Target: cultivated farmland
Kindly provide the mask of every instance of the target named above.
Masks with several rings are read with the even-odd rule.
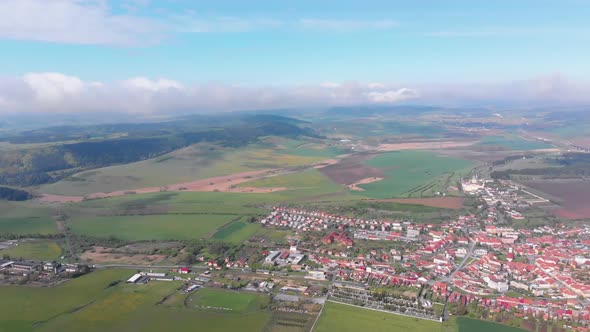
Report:
[[[588,197],[590,197],[590,181],[586,180],[571,180],[562,179],[558,180],[547,180],[523,181],[524,184],[532,188],[545,193],[556,199],[562,207],[553,211],[557,216],[568,219],[579,219],[590,218],[590,206],[588,206]]]
[[[156,158],[129,164],[113,166],[82,172],[54,184],[45,185],[41,189],[42,193],[65,195],[87,195],[99,192],[125,191],[149,187],[162,187],[173,184],[189,182],[197,180],[258,170],[296,166],[316,163],[334,155],[318,149],[291,147],[283,151],[266,146],[258,145],[251,145],[246,148],[238,149],[226,148],[210,144],[197,144]],[[289,152],[297,153],[292,156]]]
[[[503,136],[488,136],[484,137],[478,145],[483,146],[492,147],[496,147],[504,149],[515,150],[525,150],[546,149],[554,147],[547,143],[539,141],[530,140],[526,140],[522,138],[517,136],[512,136],[507,135]]]
[[[358,185],[366,191],[360,192],[366,196],[377,198],[434,196],[436,192],[445,192],[449,186],[453,186],[460,176],[460,172],[469,168],[473,164],[466,160],[456,158],[442,157],[430,152],[418,151],[398,151],[380,154],[364,162],[367,166],[379,169],[384,175],[384,180]]]
[[[302,172],[272,177],[260,180],[251,181],[243,184],[243,186],[254,187],[279,187],[288,189],[283,191],[274,193],[273,196],[277,198],[282,196],[288,199],[303,200],[314,200],[315,198],[322,197],[327,200],[342,200],[358,198],[352,195],[342,186],[330,180],[329,176],[325,176],[323,169],[319,170],[313,169],[309,169]]]
[[[29,234],[55,234],[57,231],[56,223],[52,218],[53,211],[49,208],[36,206],[33,202],[29,201],[25,202],[4,202],[0,201],[0,233],[4,233],[24,235]]]
[[[364,179],[377,177],[378,178],[385,176],[382,170],[376,167],[371,167],[363,163],[376,156],[374,155],[375,154],[364,153],[360,154],[356,154],[345,158],[338,163],[321,168],[321,172],[333,181],[345,185],[351,184],[360,181]]]

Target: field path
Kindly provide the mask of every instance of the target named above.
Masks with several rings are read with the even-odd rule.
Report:
[[[380,181],[384,179],[383,177],[370,177],[368,178],[362,179],[345,186],[350,190],[358,191],[362,191],[366,190],[361,187],[359,187],[359,185],[372,183],[375,182]]]

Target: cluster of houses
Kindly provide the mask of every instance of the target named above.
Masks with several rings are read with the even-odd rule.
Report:
[[[322,244],[303,244],[309,261],[323,267],[323,271],[333,271],[341,281],[352,281],[367,285],[394,285],[419,288],[429,284],[435,293],[441,296],[452,294],[451,301],[476,302],[489,309],[507,308],[532,317],[556,317],[589,322],[590,308],[587,304],[590,299],[590,285],[587,281],[590,270],[590,227],[560,225],[552,227],[546,226],[531,230],[508,227],[499,216],[498,206],[513,219],[523,219],[518,210],[540,200],[509,183],[494,183],[473,179],[463,184],[463,189],[485,202],[477,215],[465,215],[443,225],[417,224],[407,220],[369,220],[304,209],[276,207],[261,223],[268,226],[293,229],[298,232],[323,232]],[[364,242],[373,240],[403,243],[402,249],[364,249]],[[287,255],[280,252],[272,252],[264,259],[271,262]],[[517,299],[505,294],[521,294]]]
[[[504,292],[510,289],[521,292],[525,295],[544,296],[556,299],[572,299],[580,297],[590,298],[590,285],[585,284],[580,278],[587,274],[590,269],[590,253],[588,249],[590,245],[590,228],[574,227],[565,232],[547,226],[533,231],[525,230],[515,230],[505,227],[486,226],[484,231],[478,233],[473,236],[474,241],[487,249],[479,249],[483,255],[474,255],[475,259],[458,272],[452,282],[454,286],[468,293],[484,295]],[[542,232],[549,232],[555,235],[547,235]]]
[[[340,216],[321,211],[279,207],[274,207],[268,216],[259,221],[264,225],[292,229],[299,232],[319,231],[320,232],[328,230],[342,230],[346,229],[351,230],[382,231],[401,232],[408,237],[416,237],[419,233],[418,226],[408,221],[399,221],[368,219]],[[337,233],[331,233],[324,239],[327,241],[341,240],[339,236],[348,236],[347,234]],[[353,241],[350,237],[343,239],[344,244],[352,246]]]

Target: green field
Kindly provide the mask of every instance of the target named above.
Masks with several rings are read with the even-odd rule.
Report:
[[[313,157],[320,157],[324,159],[332,158],[345,153],[334,147],[327,147],[323,144],[299,140],[280,138],[282,137],[272,137],[267,140],[272,142],[275,146],[277,151],[284,154],[296,156]]]
[[[496,146],[512,150],[527,150],[542,149],[553,148],[550,144],[539,141],[530,140],[526,140],[517,136],[485,136],[478,145],[489,146]]]
[[[128,270],[101,270],[73,280],[52,288],[35,288],[14,286],[0,287],[0,298],[11,300],[0,303],[0,331],[22,332],[27,331],[122,331],[135,331],[158,332],[164,330],[190,330],[195,329],[205,331],[261,331],[270,319],[270,312],[258,312],[247,314],[221,313],[183,308],[173,308],[158,304],[166,297],[177,292],[178,282],[154,282],[144,285],[131,285],[123,283],[109,287],[110,282],[127,279],[134,271]]]
[[[231,312],[242,313],[253,312],[261,310],[261,306],[268,304],[269,300],[268,295],[233,291],[209,288],[204,288],[195,292],[187,301],[189,307],[200,308],[198,309],[209,308],[213,308]]]
[[[83,211],[90,211],[94,214],[116,214],[120,215],[131,214],[203,214],[248,215],[265,213],[265,210],[251,205],[262,202],[259,195],[235,193],[207,192],[165,192],[159,193],[120,196],[104,199],[90,200],[75,204],[71,204],[67,208],[70,215],[88,215]]]
[[[441,210],[440,208],[416,204],[405,204],[393,202],[386,202],[364,201],[356,203],[356,207],[364,209],[371,209],[389,211],[405,212],[416,213],[420,213],[437,212]]]
[[[85,195],[98,192],[108,192],[120,190],[129,190],[148,187],[155,187],[192,181],[217,176],[228,175],[247,171],[295,166],[315,163],[333,156],[323,150],[289,148],[282,150],[274,146],[267,146],[256,144],[243,148],[238,149],[221,147],[210,144],[197,144],[159,157],[147,160],[123,165],[119,165],[81,172],[59,182],[42,186],[41,191],[47,193],[65,195]],[[288,152],[298,152],[292,155]]]
[[[328,200],[332,199],[337,200],[358,199],[358,196],[351,195],[347,189],[340,185],[332,181],[316,169],[310,169],[301,172],[271,177],[264,179],[247,182],[241,185],[247,187],[280,188],[287,188],[290,190],[281,191],[274,193],[275,197],[286,196],[290,196],[295,199],[308,200],[313,200],[323,197]]]
[[[381,312],[330,302],[328,302],[325,307],[315,329],[318,332],[329,332],[334,331],[345,332],[372,331],[370,332],[407,331],[419,332],[444,331],[446,326],[440,323]]]
[[[385,175],[384,180],[358,186],[366,190],[359,193],[365,196],[377,198],[404,197],[423,197],[434,196],[437,191],[445,191],[449,185],[454,185],[459,176],[460,172],[472,166],[472,162],[462,159],[439,156],[431,152],[409,150],[383,153],[365,162],[368,166],[380,168]]]
[[[272,315],[271,321],[265,328],[264,332],[309,332],[316,318],[316,315],[287,312],[279,311],[274,311]]]
[[[34,234],[55,234],[57,231],[56,224],[52,217],[53,211],[48,208],[35,206],[33,202],[8,202],[0,201],[0,233],[21,234],[19,235]]]
[[[126,240],[167,240],[192,239],[205,238],[212,234],[220,227],[228,223],[236,217],[232,215],[209,215],[205,214],[187,215],[179,215],[170,214],[166,215],[122,216],[75,218],[68,221],[68,225],[74,233],[84,235],[99,237],[114,237]]]
[[[22,257],[23,259],[48,261],[58,259],[62,252],[62,249],[56,241],[48,240],[29,240],[31,241],[21,242],[17,245],[0,251],[0,256],[7,255],[14,259],[19,259]]]
[[[456,317],[456,323],[458,327],[458,332],[469,332],[473,331],[484,332],[525,332],[526,330],[519,328],[487,321],[483,321],[466,317]]]
[[[259,223],[250,223],[244,220],[240,220],[232,223],[218,230],[211,238],[213,240],[219,240],[219,241],[235,243],[237,244],[242,243],[250,238],[262,228]]]

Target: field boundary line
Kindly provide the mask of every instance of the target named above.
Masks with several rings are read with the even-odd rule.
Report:
[[[324,303],[314,322],[309,331],[312,332],[314,331],[315,327],[321,316],[326,305],[325,301]],[[326,299],[326,303],[328,301],[330,301]]]
[[[380,309],[365,307],[355,305],[338,301],[332,300],[328,300],[326,301],[331,302],[350,306],[358,308],[376,311],[395,315],[404,316],[406,317],[418,319],[441,323],[439,320],[432,319],[426,318],[410,315],[394,312]]]

